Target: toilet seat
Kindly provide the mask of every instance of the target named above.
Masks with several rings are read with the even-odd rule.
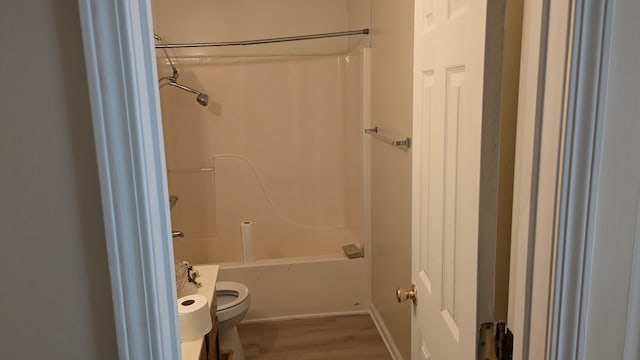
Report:
[[[242,303],[247,300],[249,295],[249,291],[247,287],[243,284],[235,282],[225,281],[220,281],[216,283],[216,289],[215,291],[218,298],[217,303],[217,312],[229,309],[238,305]],[[234,297],[229,301],[228,297]]]

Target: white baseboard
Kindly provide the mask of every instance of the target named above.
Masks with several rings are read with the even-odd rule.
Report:
[[[359,310],[355,311],[337,312],[319,313],[307,314],[291,315],[272,317],[267,318],[251,319],[241,321],[240,324],[251,324],[267,322],[292,320],[305,319],[320,318],[341,316],[356,315],[370,315],[370,312],[367,310]]]
[[[371,317],[379,332],[393,359],[394,360],[404,360],[394,341],[380,314],[374,304],[370,304],[370,313]]]

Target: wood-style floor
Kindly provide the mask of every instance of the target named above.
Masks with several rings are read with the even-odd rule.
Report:
[[[243,345],[246,360],[354,360],[388,360],[392,359],[372,320],[369,315],[349,315],[351,316],[280,321],[239,325],[238,329]]]

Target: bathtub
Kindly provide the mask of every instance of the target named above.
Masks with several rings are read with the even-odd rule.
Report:
[[[367,258],[349,259],[341,253],[334,256],[312,257],[303,257],[262,260],[247,264],[232,263],[220,264],[218,281],[235,281],[243,283],[248,286],[251,298],[251,306],[243,322],[247,323],[271,320],[279,320],[363,313],[369,313],[370,291],[367,270]]]

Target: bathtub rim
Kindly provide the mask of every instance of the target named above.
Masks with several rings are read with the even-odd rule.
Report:
[[[350,259],[343,253],[336,253],[329,255],[319,255],[290,257],[263,259],[259,259],[253,262],[245,263],[237,261],[231,262],[212,263],[192,264],[194,267],[210,265],[218,265],[222,269],[232,269],[271,266],[303,264],[311,263],[330,262],[350,260],[362,261],[366,259],[366,255],[360,258]]]

